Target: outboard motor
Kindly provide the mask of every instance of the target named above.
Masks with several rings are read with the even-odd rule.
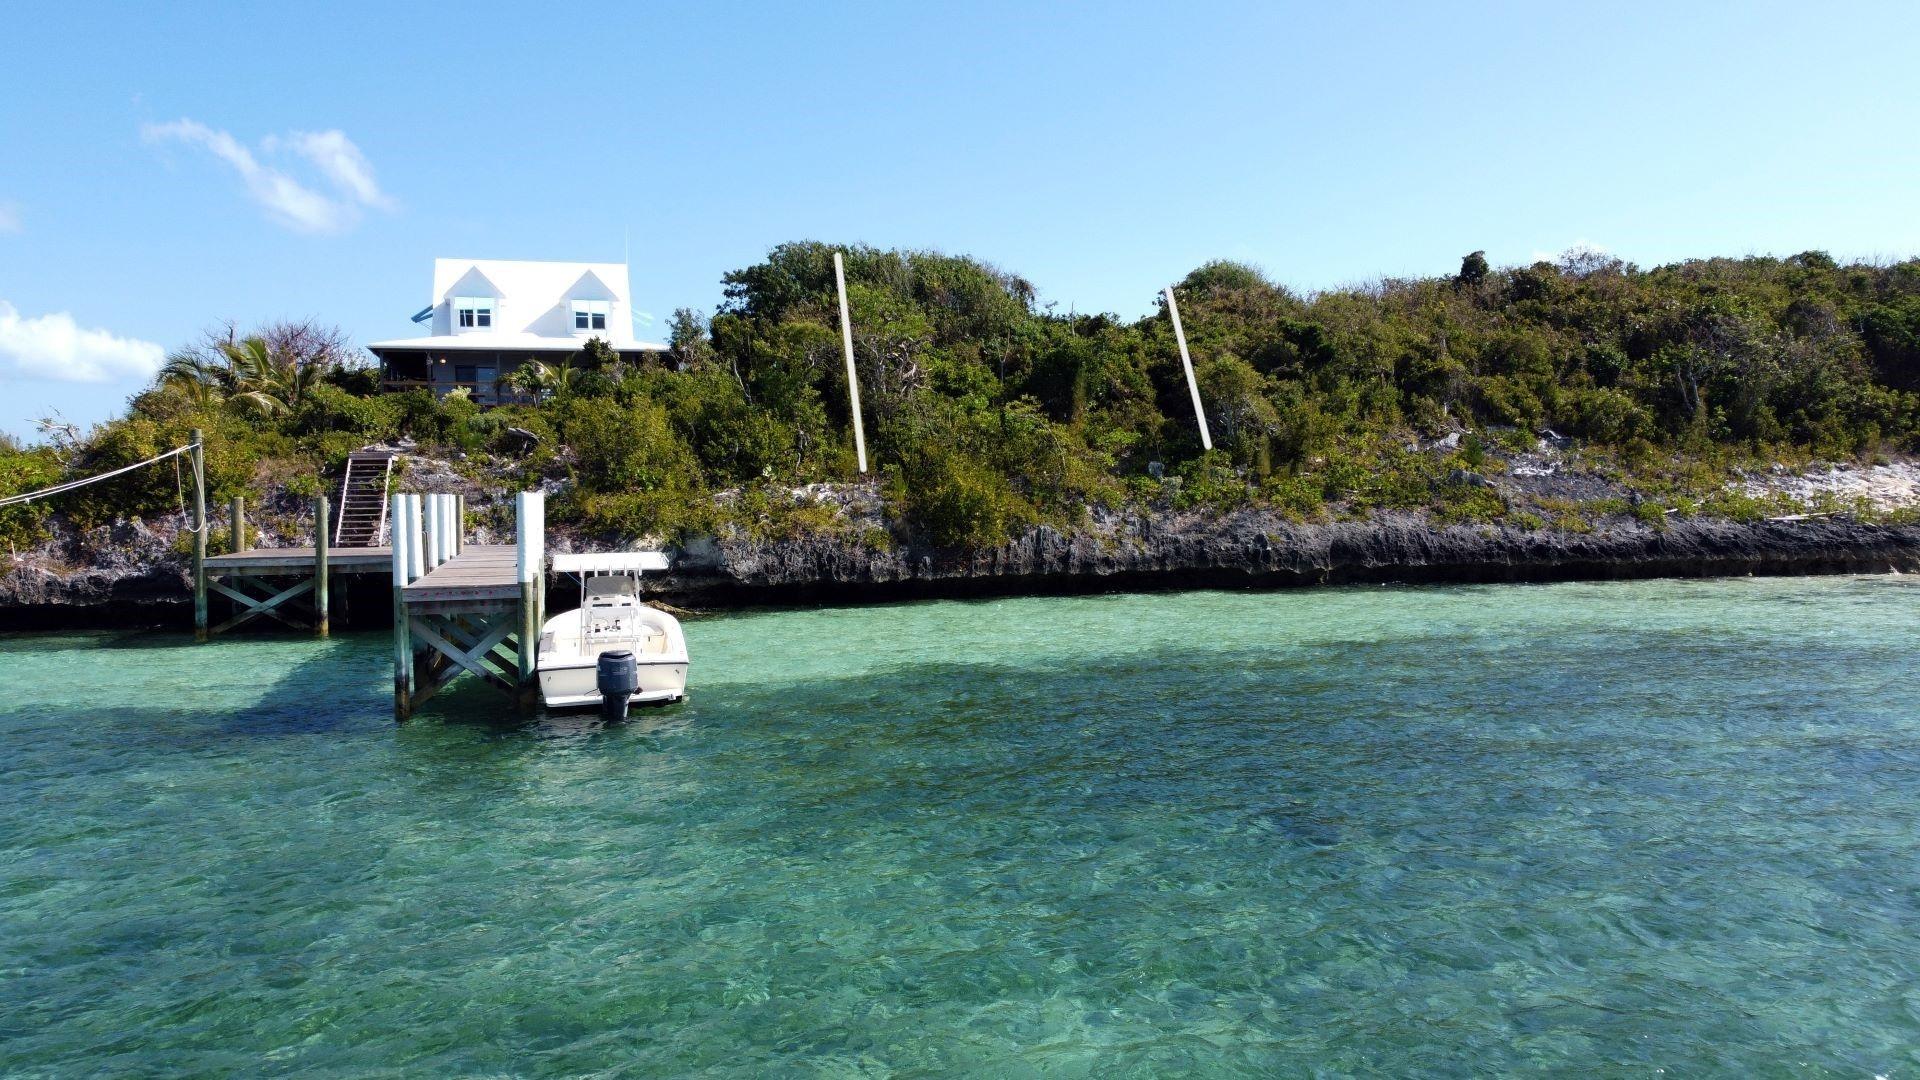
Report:
[[[635,654],[628,650],[611,650],[599,654],[597,661],[597,687],[602,696],[601,715],[608,722],[624,721],[628,713],[630,697],[639,687]]]

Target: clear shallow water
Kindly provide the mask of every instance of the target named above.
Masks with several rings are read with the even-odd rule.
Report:
[[[1920,582],[1877,578],[1221,593],[931,604],[734,616],[691,623],[695,698],[620,729],[573,719],[502,725],[490,690],[455,690],[406,727],[390,723],[388,638],[230,639],[197,649],[168,634],[0,638],[0,1074],[113,1074],[1088,1075],[1563,1072],[1584,1064],[1692,1075],[1912,1074],[1920,1059],[1920,688],[1914,684]]]

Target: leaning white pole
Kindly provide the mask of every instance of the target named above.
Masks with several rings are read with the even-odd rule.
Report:
[[[851,331],[850,317],[846,292],[842,254],[836,251],[833,256],[840,311],[840,320],[844,349],[859,472],[863,474],[867,472],[867,461],[862,417]]]
[[[1208,425],[1176,302],[1172,285],[1163,290],[1167,303],[1196,417],[1203,448],[1209,451],[1213,449]]]

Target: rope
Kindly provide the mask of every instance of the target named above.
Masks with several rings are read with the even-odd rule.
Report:
[[[59,494],[111,478],[180,454],[187,453],[192,447],[188,445],[175,448],[140,462],[105,473],[60,484],[36,491],[0,498],[0,508],[26,503]],[[196,472],[196,479],[203,479],[200,473]]]

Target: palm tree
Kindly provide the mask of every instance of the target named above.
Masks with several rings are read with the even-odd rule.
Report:
[[[301,404],[322,373],[320,365],[301,362],[299,357],[272,347],[264,337],[251,335],[236,342],[223,343],[218,349],[233,374],[229,400],[240,407],[266,415],[276,415],[290,412]]]
[[[299,406],[324,372],[325,364],[303,360],[287,350],[276,348],[263,336],[253,335],[214,343],[210,349],[184,350],[169,356],[160,373],[161,382],[181,388],[197,403],[224,401],[238,409],[268,416],[286,414]]]
[[[207,404],[225,397],[231,388],[231,369],[198,350],[180,350],[169,355],[159,374],[160,381],[164,384],[180,388],[197,404]]]
[[[499,387],[532,400],[537,401],[545,389],[548,379],[546,366],[538,361],[530,360],[498,377],[496,381]]]
[[[509,389],[536,399],[543,395],[565,397],[571,394],[578,371],[570,361],[564,359],[557,364],[552,365],[532,359],[499,378],[499,384]]]

